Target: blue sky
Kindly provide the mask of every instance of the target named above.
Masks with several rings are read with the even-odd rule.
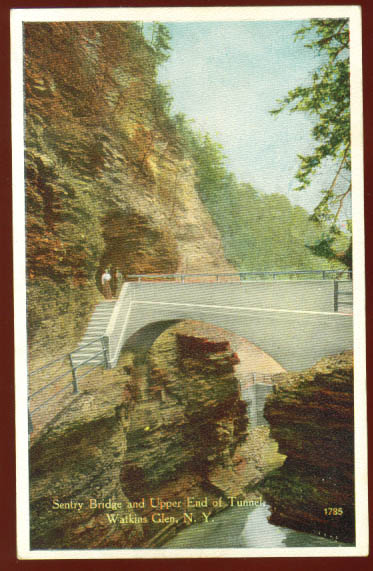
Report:
[[[305,154],[311,151],[313,143],[310,134],[312,126],[311,118],[307,114],[283,112],[276,118],[268,112],[277,106],[276,100],[285,96],[290,88],[309,83],[311,71],[321,63],[312,50],[305,48],[301,40],[294,42],[294,32],[306,22],[298,21],[279,21],[251,22],[188,22],[167,24],[172,35],[172,57],[159,69],[159,80],[163,83],[168,83],[173,97],[173,112],[182,112],[195,121],[196,128],[206,132],[223,145],[228,167],[234,172],[239,180],[251,183],[259,191],[268,193],[277,192],[287,195],[294,204],[299,204],[311,211],[317,203],[322,185],[329,185],[333,176],[332,165],[326,165],[321,175],[316,178],[309,190],[297,192],[291,190],[296,184],[294,177],[298,163],[297,154]]]

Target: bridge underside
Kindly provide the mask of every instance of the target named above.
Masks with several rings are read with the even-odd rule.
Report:
[[[351,316],[347,315],[325,313],[297,312],[282,310],[242,309],[219,307],[194,307],[181,304],[133,301],[123,340],[123,345],[139,330],[150,324],[162,322],[153,330],[161,332],[173,322],[189,319],[203,321],[231,331],[253,343],[270,355],[287,370],[300,370],[308,368],[321,358],[327,355],[335,354],[353,347],[352,322]]]
[[[122,349],[124,348],[129,350],[134,349],[138,349],[140,346],[142,351],[146,351],[149,350],[157,338],[167,329],[177,323],[181,321],[177,319],[167,321],[153,322],[146,325],[138,330],[133,334],[126,338],[125,342],[123,344]]]

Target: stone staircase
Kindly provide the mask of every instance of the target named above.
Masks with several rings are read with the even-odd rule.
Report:
[[[88,359],[103,349],[101,340],[94,341],[104,335],[116,302],[115,300],[113,301],[105,301],[101,302],[97,305],[91,318],[86,331],[83,337],[80,341],[75,351],[71,355],[73,367],[81,364]],[[87,365],[87,367],[92,367],[97,364],[103,363],[103,355],[102,353],[91,359]],[[84,367],[81,368],[82,372],[84,372]],[[91,344],[88,346],[84,345]]]

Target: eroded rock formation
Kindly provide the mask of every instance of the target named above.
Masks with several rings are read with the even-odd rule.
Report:
[[[238,442],[244,438],[247,420],[245,413],[246,406],[240,399],[237,381],[234,377],[234,365],[238,358],[230,351],[227,342],[221,347],[200,339],[179,338],[180,352],[177,358],[185,374],[176,382],[164,385],[159,371],[154,370],[151,385],[143,387],[144,380],[131,365],[125,364],[127,374],[120,369],[103,373],[101,382],[94,382],[94,388],[85,390],[54,422],[31,448],[30,456],[31,474],[31,542],[33,548],[131,547],[138,546],[160,531],[159,521],[151,521],[154,508],[150,503],[150,497],[171,497],[173,501],[181,500],[183,508],[176,511],[178,518],[182,516],[187,496],[206,495],[210,489],[216,496],[220,491],[207,481],[209,469],[220,464],[232,469],[232,457]],[[95,502],[106,502],[110,500],[121,504],[121,510],[97,508]],[[193,358],[188,356],[187,343],[195,345],[198,354]],[[107,513],[120,516],[126,523],[108,520]],[[133,510],[131,501],[141,503],[144,497],[144,508]],[[159,386],[166,387],[164,397],[158,390]],[[177,516],[172,509],[165,516]]]
[[[25,24],[26,181],[27,213],[27,255],[29,342],[35,343],[37,339],[48,345],[52,337],[64,338],[84,326],[84,322],[99,294],[94,288],[104,267],[119,268],[124,276],[136,273],[215,272],[235,271],[225,258],[219,233],[195,188],[196,177],[194,164],[187,156],[169,116],[161,87],[157,83],[157,57],[138,24],[129,22],[115,23],[90,22],[48,23]]]
[[[283,375],[275,393],[268,398],[265,409],[265,416],[271,425],[271,435],[279,444],[279,450],[288,457],[283,466],[271,474],[261,487],[264,497],[271,506],[272,514],[270,519],[272,523],[352,543],[355,535],[354,522],[354,418],[353,395],[353,365],[352,352],[348,351],[336,356],[325,358],[306,372]]]
[[[278,458],[268,437],[268,427],[259,427],[248,432],[248,419],[235,371],[239,359],[226,340],[187,334],[184,328],[174,326],[158,337],[146,359],[124,351],[116,370],[104,371],[81,383],[82,392],[37,439],[30,449],[31,543],[33,549],[62,548],[122,548],[159,546],[179,528],[194,521],[201,521],[215,510],[229,505],[228,497],[252,497],[255,492],[247,490],[259,481]],[[172,502],[168,508],[162,508],[162,502]]]
[[[94,509],[94,502],[112,499],[126,507],[129,503],[120,485],[120,477],[126,446],[126,433],[128,428],[129,414],[133,402],[127,391],[124,399],[122,382],[118,373],[95,374],[95,389],[85,389],[67,409],[63,410],[30,450],[30,509],[31,549],[67,549],[119,545],[123,537],[123,527],[108,524],[106,509]],[[142,525],[134,524],[126,528],[126,547],[132,546],[142,539]],[[133,517],[135,512],[127,506],[125,511]]]

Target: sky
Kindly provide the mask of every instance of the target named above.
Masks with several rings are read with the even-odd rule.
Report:
[[[172,109],[174,113],[181,112],[195,121],[194,126],[203,132],[207,132],[223,146],[228,168],[234,172],[240,181],[249,182],[260,192],[285,194],[295,204],[299,204],[311,212],[319,201],[321,188],[330,185],[333,178],[333,164],[326,165],[322,172],[314,181],[309,189],[299,192],[291,190],[298,185],[294,178],[299,162],[297,154],[309,154],[314,144],[311,136],[312,120],[306,113],[282,111],[276,118],[268,112],[277,107],[276,101],[286,96],[289,90],[309,82],[312,70],[321,62],[311,49],[307,49],[301,40],[294,41],[294,32],[306,23],[301,21],[277,21],[251,22],[192,22],[166,23],[172,35],[172,50],[170,59],[160,67],[158,77],[160,82],[168,84],[174,100]]]

